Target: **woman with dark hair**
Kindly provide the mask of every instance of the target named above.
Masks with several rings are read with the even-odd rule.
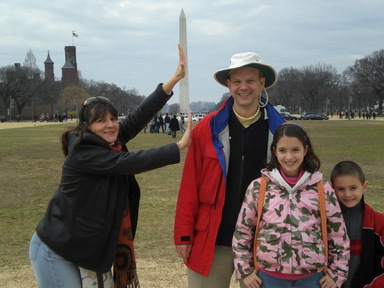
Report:
[[[125,144],[137,135],[168,101],[173,94],[172,89],[185,75],[185,59],[183,49],[179,45],[179,64],[175,73],[166,83],[158,85],[155,91],[149,96],[131,113],[119,122],[116,108],[108,99],[100,96],[88,98],[82,105],[79,114],[79,122],[76,127],[65,132],[62,136],[62,147],[65,157],[60,185],[52,197],[45,214],[36,227],[36,231],[31,240],[29,254],[38,287],[64,287],[77,288],[86,287],[86,281],[90,279],[101,287],[105,286],[126,287],[139,287],[137,276],[133,244],[137,223],[140,195],[140,189],[133,175],[180,162],[180,151],[188,147],[190,143],[191,124],[180,141],[156,148],[130,153]],[[113,264],[114,269],[113,282],[109,271]]]

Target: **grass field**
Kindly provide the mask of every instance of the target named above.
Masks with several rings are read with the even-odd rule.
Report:
[[[2,130],[0,124],[0,266],[0,287],[36,287],[29,265],[28,248],[30,238],[38,221],[42,217],[49,199],[59,183],[63,156],[58,138],[69,124],[61,124]],[[173,242],[173,220],[179,183],[184,161],[181,163],[138,175],[137,176],[142,192],[138,230],[135,242],[138,261],[138,271],[142,287],[186,287],[185,270],[175,252]],[[358,162],[365,172],[369,185],[366,199],[378,211],[384,212],[384,164],[384,121],[367,121],[359,120],[349,121],[341,120],[339,121],[302,121],[298,122],[306,128],[322,162],[321,170],[327,179],[334,164],[342,160],[352,160]],[[174,141],[171,137],[165,134],[141,134],[128,144],[131,151],[159,146]],[[184,151],[181,159],[185,157]],[[179,133],[176,140],[180,139]]]

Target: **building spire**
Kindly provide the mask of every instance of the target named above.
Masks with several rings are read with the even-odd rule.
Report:
[[[54,82],[54,62],[50,59],[49,49],[48,52],[46,60],[44,61],[45,73],[45,78],[47,81]]]

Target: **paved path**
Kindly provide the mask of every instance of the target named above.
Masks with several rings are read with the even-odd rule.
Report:
[[[75,121],[63,122],[31,122],[27,121],[19,122],[1,122],[0,125],[0,130],[5,129],[19,128],[32,127],[37,127],[47,125],[62,125],[68,123],[73,123],[74,127],[76,125],[76,121],[74,120]]]

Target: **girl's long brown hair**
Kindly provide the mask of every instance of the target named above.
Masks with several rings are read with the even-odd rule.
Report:
[[[275,149],[279,140],[284,136],[297,138],[302,144],[304,148],[309,147],[306,154],[302,165],[302,169],[311,173],[319,170],[321,164],[319,159],[315,153],[311,142],[305,129],[299,125],[294,123],[290,123],[286,122],[279,126],[275,132],[272,143],[270,148],[271,156],[270,161],[266,164],[266,168],[271,171],[275,168],[279,168],[279,163],[275,153]]]

